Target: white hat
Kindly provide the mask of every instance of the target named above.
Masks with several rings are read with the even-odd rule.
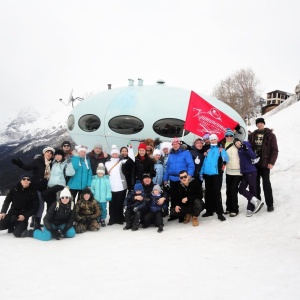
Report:
[[[158,155],[160,155],[161,157],[161,153],[159,149],[155,149],[153,152],[153,156]]]
[[[82,145],[77,145],[79,146],[75,146],[75,149],[78,153],[82,151],[87,152],[88,150],[88,148],[87,147]]]
[[[69,189],[66,187],[60,192],[60,198],[63,197],[67,197],[71,198],[71,194]]]
[[[47,151],[51,151],[53,155],[55,152],[54,148],[53,148],[49,146],[48,146],[44,148],[42,152],[43,152],[44,155]]]
[[[99,173],[105,174],[105,167],[103,163],[99,163],[96,171],[97,175]]]
[[[161,142],[160,148],[162,155],[164,155],[163,150],[167,148],[169,152],[171,150],[172,146],[171,142],[163,142],[162,144]]]
[[[216,134],[211,134],[209,137],[209,139],[210,141],[214,139],[218,140],[218,138]]]
[[[117,146],[116,145],[112,145],[111,154],[115,154],[115,153],[119,155],[120,155],[120,152]]]

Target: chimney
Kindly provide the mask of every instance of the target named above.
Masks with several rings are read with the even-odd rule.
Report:
[[[139,78],[138,79],[138,86],[143,86],[143,79]]]
[[[112,86],[112,84],[108,84],[108,90],[110,90]]]
[[[165,83],[166,82],[162,79],[160,79],[156,81],[157,84],[164,85]]]
[[[134,86],[134,80],[132,79],[128,79],[128,86]]]

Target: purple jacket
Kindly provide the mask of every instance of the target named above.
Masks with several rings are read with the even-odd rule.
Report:
[[[242,174],[247,173],[253,172],[257,172],[257,170],[254,163],[253,165],[251,159],[255,159],[256,158],[256,154],[253,151],[249,142],[245,141],[242,143],[247,146],[248,150],[244,150],[243,147],[242,147],[238,149],[238,153],[240,161],[240,170]]]

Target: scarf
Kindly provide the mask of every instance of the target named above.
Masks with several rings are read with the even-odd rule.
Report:
[[[50,166],[51,162],[51,160],[49,160],[45,159],[45,167],[44,178],[48,180],[49,180],[51,172]]]

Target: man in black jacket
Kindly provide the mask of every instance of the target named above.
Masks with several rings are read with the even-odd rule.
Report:
[[[5,199],[1,210],[0,219],[0,230],[8,229],[9,234],[11,231],[17,237],[21,237],[22,232],[26,230],[28,225],[28,219],[37,212],[39,205],[38,195],[36,190],[31,186],[31,177],[27,174],[22,174],[20,182],[16,186],[11,189]]]

